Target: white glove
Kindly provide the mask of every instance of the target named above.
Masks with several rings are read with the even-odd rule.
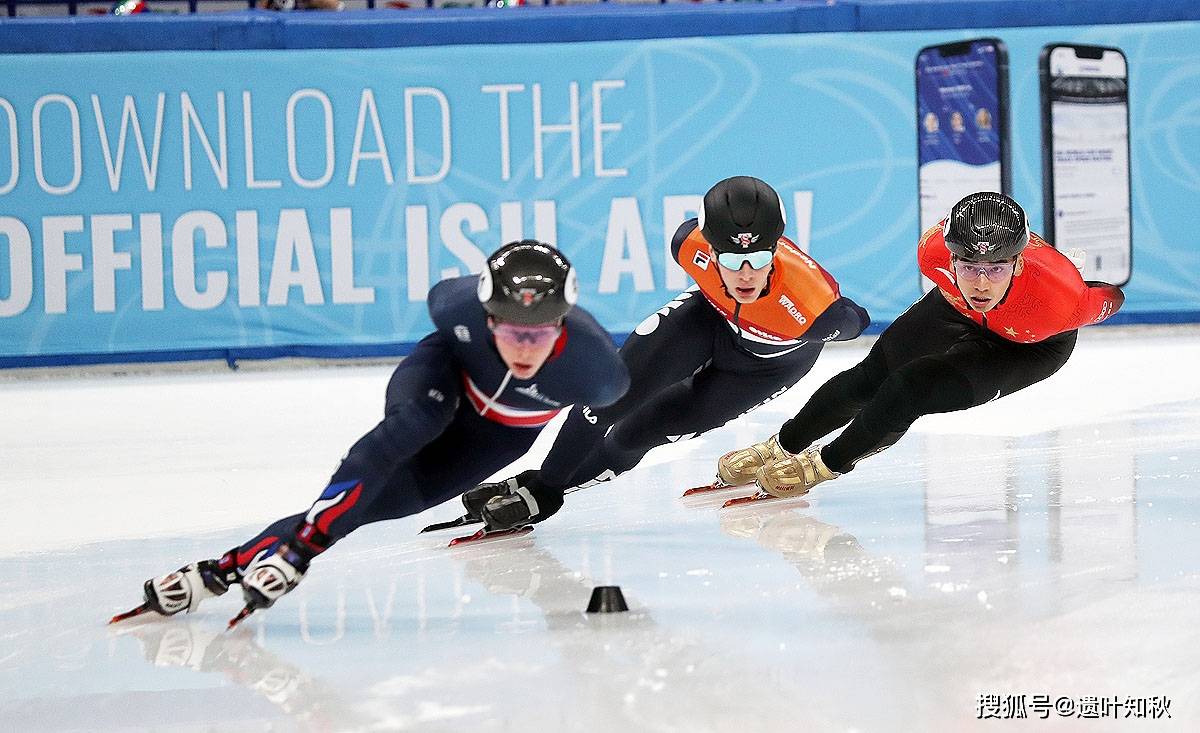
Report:
[[[1071,248],[1062,253],[1068,258],[1082,275],[1086,262],[1086,251],[1081,248]]]

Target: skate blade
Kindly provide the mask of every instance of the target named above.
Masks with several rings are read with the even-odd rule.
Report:
[[[799,498],[801,497],[777,497],[760,490],[758,493],[748,496],[739,497],[728,500],[720,507],[724,509],[764,502],[779,501],[787,499]]]
[[[226,631],[232,630],[242,621],[254,612],[255,608],[250,605],[246,605],[239,613],[228,622]]]
[[[438,531],[465,526],[482,522],[482,518],[473,518],[468,515],[464,515],[456,519],[445,522],[432,524],[419,531],[419,533],[425,533]]]
[[[148,604],[144,603],[126,612],[114,615],[107,624],[114,624],[124,620],[142,615],[152,610]]]
[[[448,547],[462,546],[468,544],[473,544],[488,540],[495,540],[510,537],[523,536],[533,531],[533,526],[526,526],[511,529],[495,531],[489,531],[485,528],[479,530],[472,535],[455,538],[449,542]]]
[[[685,491],[680,497],[683,498],[718,491],[736,488],[739,488],[732,484],[728,484],[720,480],[717,480],[707,485],[691,488]]]

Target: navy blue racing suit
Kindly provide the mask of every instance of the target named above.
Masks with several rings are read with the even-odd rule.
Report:
[[[583,308],[575,307],[565,317],[563,330],[549,359],[530,380],[511,377],[495,346],[485,312],[476,295],[477,278],[468,276],[439,282],[429,293],[428,306],[435,328],[395,370],[387,387],[383,420],[353,445],[310,510],[280,519],[218,560],[222,570],[242,572],[260,554],[273,552],[281,542],[295,543],[313,556],[364,524],[412,515],[457,496],[524,454],[544,425],[569,404],[607,405],[617,400],[628,388],[629,374],[607,332]]]
[[[780,238],[766,290],[752,305],[737,304],[726,292],[697,227],[695,218],[681,225],[672,242],[676,260],[698,283],[643,321],[619,350],[632,378],[628,392],[610,406],[579,404],[570,412],[537,476],[524,478],[541,497],[599,480],[608,480],[634,467],[652,448],[710,431],[782,394],[810,371],[826,342],[854,340],[869,323],[869,314],[851,299],[841,296],[834,278],[786,238]]]

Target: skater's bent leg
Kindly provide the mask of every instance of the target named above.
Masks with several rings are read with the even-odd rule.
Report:
[[[831,378],[814,393],[796,416],[786,421],[779,430],[779,445],[790,453],[799,453],[821,437],[847,424],[872,400],[886,376],[881,360],[873,359],[873,354],[859,364]]]
[[[1073,350],[1077,332],[1069,332],[1035,344],[1018,344],[986,336],[961,341],[943,354],[916,359],[895,370],[881,386],[875,396],[840,436],[822,449],[822,457],[829,469],[843,473],[864,457],[894,444],[920,415],[964,410],[1006,396],[1048,378],[1065,364]]]
[[[875,397],[876,392],[888,377],[915,360],[928,356],[943,354],[954,349],[964,337],[977,332],[977,327],[954,310],[937,291],[931,291],[897,318],[879,337],[867,356],[860,364],[836,376],[816,391],[796,417],[786,422],[779,432],[780,446],[792,453],[798,453],[823,436],[850,422]]]
[[[604,440],[600,450],[593,453],[573,478],[573,486],[598,477],[611,478],[636,466],[651,449],[672,442],[689,439],[714,429],[766,403],[799,381],[811,368],[821,350],[821,344],[815,344],[784,362],[748,362],[725,368],[705,367],[693,377],[668,388],[617,424]]]
[[[728,330],[722,319],[703,298],[691,291],[686,291],[642,322],[621,347],[620,354],[630,374],[630,385],[626,394],[609,406],[575,405],[567,416],[539,472],[540,480],[550,487],[565,488],[577,485],[576,477],[592,472],[591,465],[598,460],[602,442],[612,426],[641,408],[671,386],[688,379],[712,360],[714,336]]]
[[[535,428],[510,427],[488,422],[471,414],[454,423],[440,438],[403,466],[390,481],[390,489],[376,497],[367,509],[366,522],[376,522],[412,515],[457,497],[502,469],[526,453],[533,443],[539,431]]]
[[[822,449],[822,458],[829,469],[838,473],[849,471],[858,460],[891,446],[905,433],[916,419],[923,415],[967,409],[977,403],[969,378],[943,357],[926,357],[914,361],[897,370],[882,383],[874,396],[841,434]]]
[[[332,482],[308,512],[279,519],[253,538],[220,558],[221,567],[235,567],[240,573],[264,552],[271,555],[281,543],[298,540],[308,556],[315,556],[356,529],[367,524],[410,516],[459,495],[524,454],[536,439],[537,429],[505,427],[465,413],[416,456],[398,465],[385,479],[347,486]],[[366,491],[368,484],[375,490]]]
[[[273,553],[283,541],[291,540],[303,522],[305,514],[296,514],[277,520],[251,539],[225,553],[217,562],[223,570],[235,570],[239,575],[260,555]]]

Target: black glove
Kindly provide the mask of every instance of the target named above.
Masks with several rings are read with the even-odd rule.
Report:
[[[488,530],[495,531],[530,525],[547,519],[561,508],[564,502],[562,491],[545,486],[540,480],[538,471],[527,471],[498,484],[484,484],[471,491],[480,493],[471,500],[480,498],[483,488],[489,486],[504,486],[507,490],[502,493],[492,493],[479,511]],[[464,494],[464,505],[468,499]]]
[[[507,496],[518,488],[518,478],[514,477],[500,482],[482,483],[465,492],[461,497],[467,516],[477,521],[482,519],[482,509],[492,497]]]

